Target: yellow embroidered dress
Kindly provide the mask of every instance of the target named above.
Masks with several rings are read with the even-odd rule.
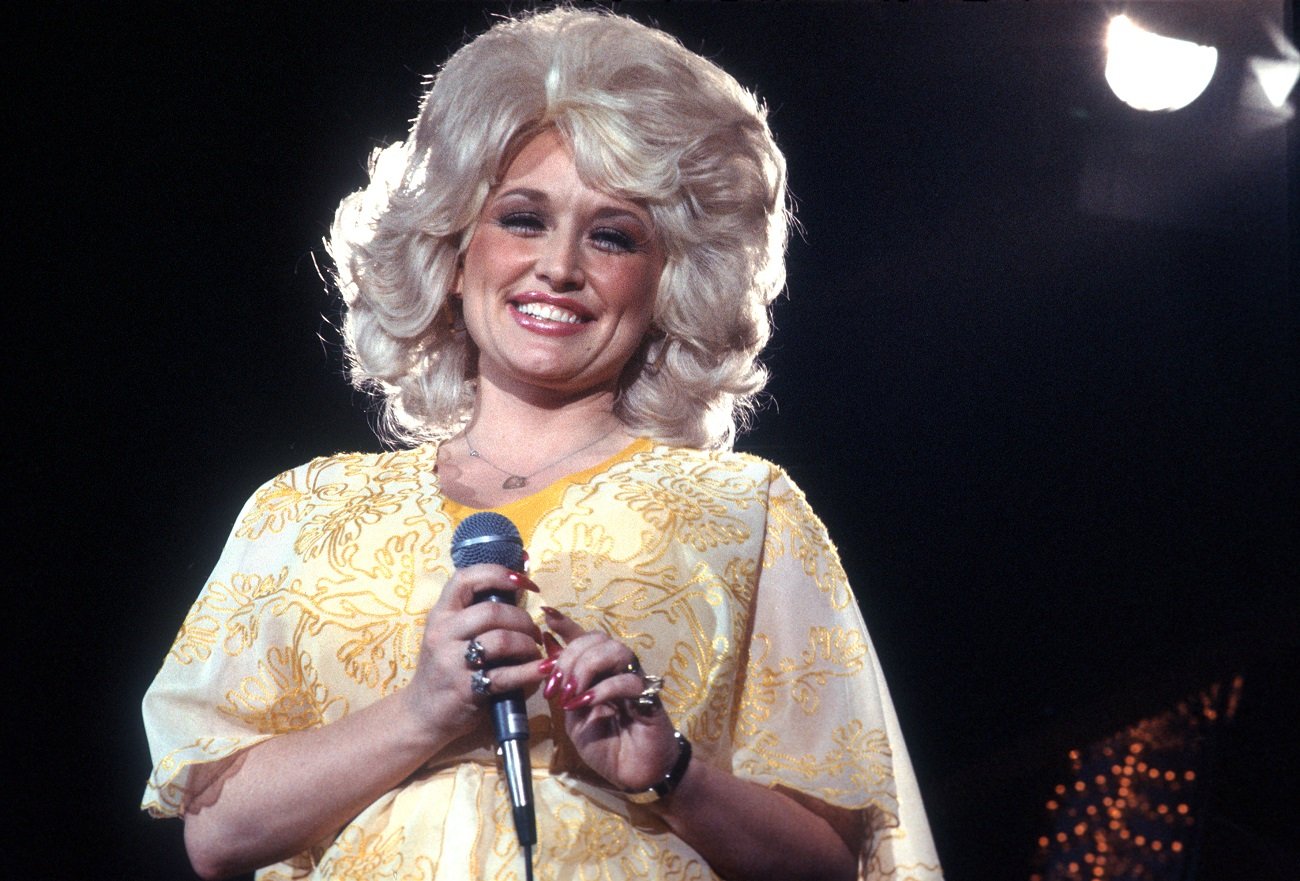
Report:
[[[642,440],[599,467],[543,490],[531,505],[530,573],[543,592],[524,601],[540,622],[540,604],[556,606],[587,628],[601,628],[636,650],[646,670],[664,672],[664,706],[695,747],[695,758],[766,786],[778,785],[865,812],[871,833],[863,848],[861,879],[939,879],[941,875],[913,775],[880,668],[835,550],[801,493],[779,468],[754,456],[664,447]],[[145,723],[155,766],[141,805],[157,817],[183,813],[189,770],[277,734],[327,724],[404,686],[414,669],[427,610],[452,571],[449,538],[463,510],[441,498],[432,444],[405,451],[320,458],[270,480],[247,502],[212,576],[189,613],[144,702]],[[524,872],[487,724],[362,811],[334,837],[258,874],[259,881],[292,878],[415,881],[438,879],[521,879]],[[715,879],[706,862],[651,814],[607,788],[581,765],[548,703],[535,693],[528,703],[539,840],[535,863],[538,880]]]

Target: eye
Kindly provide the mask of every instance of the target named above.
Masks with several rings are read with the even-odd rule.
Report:
[[[616,253],[630,253],[638,250],[638,242],[633,236],[619,229],[610,227],[601,227],[592,231],[591,238],[597,248]]]
[[[545,223],[539,215],[531,212],[516,211],[507,213],[498,218],[497,224],[506,230],[520,234],[535,234],[545,231]]]

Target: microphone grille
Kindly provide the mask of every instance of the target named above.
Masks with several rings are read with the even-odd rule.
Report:
[[[524,571],[524,554],[522,538],[517,528],[506,516],[493,512],[477,512],[468,517],[458,525],[452,536],[451,554],[454,567],[460,568],[481,563],[495,563],[516,571]]]

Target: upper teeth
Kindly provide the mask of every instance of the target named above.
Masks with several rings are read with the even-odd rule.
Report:
[[[518,303],[516,307],[521,313],[535,317],[565,323],[577,323],[581,321],[580,317],[574,313],[556,306],[539,302]]]

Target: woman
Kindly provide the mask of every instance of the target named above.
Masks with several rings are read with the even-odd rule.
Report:
[[[784,164],[757,103],[730,76],[661,33],[617,16],[562,9],[499,24],[455,54],[432,84],[408,140],[377,155],[369,188],[344,201],[331,234],[354,382],[383,394],[386,431],[409,450],[319,459],[269,481],[247,503],[213,576],[194,606],[144,703],[155,767],[143,805],[157,816],[184,816],[186,845],[198,874],[214,878],[261,866],[260,879],[525,877],[485,708],[495,694],[527,692],[540,878],[932,878],[940,875],[891,702],[833,547],[796,487],[771,463],[726,451],[765,377],[755,359],[768,338],[767,306],[782,284],[786,230]],[[476,510],[497,509],[519,525],[531,560],[528,575],[487,563],[454,569],[449,541],[457,523]],[[517,606],[473,602],[489,589],[517,593]]]

